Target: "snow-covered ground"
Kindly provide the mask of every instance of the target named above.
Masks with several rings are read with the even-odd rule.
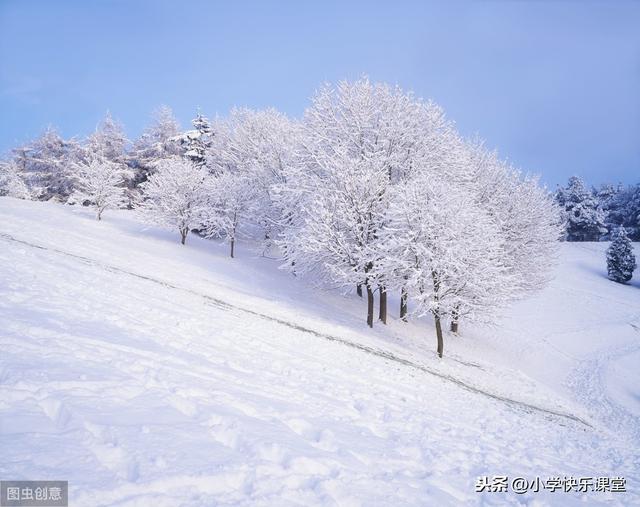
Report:
[[[365,328],[363,303],[356,297],[318,291],[277,269],[278,261],[254,255],[241,243],[236,260],[227,258],[227,245],[191,237],[183,247],[175,234],[144,226],[132,212],[108,212],[99,224],[87,209],[0,198],[0,479],[68,479],[72,506],[276,505],[543,505],[640,504],[640,281],[623,286],[605,279],[604,244],[563,244],[555,278],[546,290],[506,311],[501,322],[492,328],[463,324],[461,337],[446,335],[444,360],[436,359],[434,330],[428,321],[405,324],[392,318],[387,327]],[[478,476],[518,477],[626,477],[626,493],[588,492],[475,493]],[[392,299],[392,317],[397,317],[397,301]]]

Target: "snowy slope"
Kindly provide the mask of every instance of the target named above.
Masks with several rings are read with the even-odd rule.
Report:
[[[621,286],[604,278],[603,244],[564,244],[555,280],[545,291],[505,312],[502,322],[493,328],[462,327],[462,337],[446,336],[444,360],[435,358],[433,329],[428,321],[408,324],[394,321],[371,332],[364,326],[361,300],[313,290],[277,269],[277,261],[253,255],[241,244],[235,261],[226,257],[226,246],[192,237],[183,248],[175,235],[142,225],[131,212],[111,212],[98,224],[88,210],[0,198],[0,479],[69,479],[72,505],[476,505],[517,505],[640,504],[640,386],[640,284]],[[475,493],[475,480],[481,475],[538,476],[626,476],[628,493]]]

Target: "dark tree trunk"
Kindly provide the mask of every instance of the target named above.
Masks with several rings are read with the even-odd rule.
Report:
[[[439,276],[436,271],[432,271],[433,287],[434,292],[433,297],[434,301],[436,305],[436,310],[433,312],[435,321],[437,340],[437,352],[439,357],[441,358],[443,354],[443,338],[442,331],[439,308],[440,290],[440,283]]]
[[[188,230],[184,229],[180,231],[181,235],[181,244],[184,245],[185,245],[186,239],[188,232]]]
[[[386,326],[387,322],[387,294],[386,289],[383,285],[379,287],[380,292],[379,311],[379,318]]]
[[[442,358],[443,354],[443,338],[440,318],[438,314],[434,314],[435,323],[437,339],[437,352],[439,357]]]
[[[366,288],[367,296],[367,325],[371,328],[373,327],[374,309],[374,295],[371,286],[367,284]]]
[[[372,328],[373,327],[374,311],[374,296],[370,281],[368,277],[365,279],[365,283],[367,294],[367,325]],[[365,265],[364,271],[367,273],[373,268],[373,263],[370,262]]]
[[[237,227],[237,212],[234,212],[233,219],[233,225],[231,237],[230,248],[230,257],[234,259],[235,238],[235,234]]]
[[[405,287],[404,286],[401,288],[400,307],[400,318],[405,322],[407,322],[407,303],[408,295]]]
[[[363,297],[362,286],[362,284],[357,284],[356,290],[357,294],[359,297]]]

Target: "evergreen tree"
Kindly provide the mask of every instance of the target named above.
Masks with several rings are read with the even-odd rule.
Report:
[[[605,217],[605,226],[607,231],[601,239],[610,240],[612,235],[615,230],[621,223],[619,219],[619,205],[618,207],[620,193],[625,189],[621,185],[615,186],[611,184],[602,184],[598,189],[594,188],[592,190],[593,195],[596,197],[598,207],[603,213]]]
[[[618,227],[623,226],[632,241],[640,241],[640,184],[624,187],[620,184],[614,192],[611,192],[612,185],[603,185],[596,195],[599,201],[599,206],[606,214],[606,225],[608,232],[606,239],[610,239]]]
[[[614,281],[621,283],[626,283],[632,278],[632,274],[636,267],[636,260],[631,242],[626,233],[624,227],[620,227],[614,234],[613,240],[610,246],[607,250],[607,269],[609,278]]]
[[[566,241],[598,241],[602,235],[607,232],[605,225],[605,214],[599,206],[596,196],[587,188],[579,177],[571,176],[566,188],[559,188],[556,193],[556,200],[561,208],[566,227]]]
[[[623,223],[628,233],[631,240],[636,241],[640,241],[640,183],[629,187],[627,191],[627,195],[626,204],[624,208],[624,216]]]
[[[196,167],[205,167],[207,151],[211,144],[211,139],[213,132],[210,121],[199,112],[196,117],[191,121],[195,129],[187,132],[182,136],[182,143],[186,150],[184,156],[193,163]]]

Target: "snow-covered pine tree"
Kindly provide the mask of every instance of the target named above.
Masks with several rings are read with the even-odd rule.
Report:
[[[195,130],[190,130],[179,136],[180,142],[184,149],[184,157],[191,161],[195,165],[199,167],[204,167],[206,163],[207,153],[212,141],[213,131],[209,119],[198,112],[197,116],[192,121]]]
[[[629,186],[626,192],[626,198],[624,203],[623,224],[629,236],[632,241],[640,241],[640,183]]]
[[[633,250],[632,244],[626,233],[624,227],[620,227],[613,233],[613,239],[606,253],[608,277],[612,280],[621,283],[626,283],[632,278],[636,265],[636,259]]]
[[[181,157],[173,157],[163,160],[158,163],[156,172],[151,175],[148,180],[140,185],[142,192],[142,200],[140,207],[143,211],[144,215],[150,222],[169,229],[178,229],[183,246],[190,231],[202,226],[202,216],[207,197],[205,193],[207,174],[206,170]]]
[[[566,188],[560,187],[556,193],[556,200],[562,210],[562,214],[566,225],[566,241],[598,241],[607,231],[605,224],[605,215],[592,191],[586,188],[582,179],[576,176],[571,176]]]
[[[592,192],[596,199],[598,207],[602,212],[605,218],[605,227],[607,231],[600,239],[609,240],[617,227],[622,224],[622,219],[620,205],[620,194],[624,192],[622,185],[615,186],[610,184],[603,184],[597,189],[594,188]]]
[[[88,204],[95,208],[97,221],[101,219],[103,213],[107,208],[119,208],[125,201],[124,190],[124,178],[121,164],[113,162],[98,154],[91,154],[88,161],[76,163],[74,167],[76,180],[75,190],[71,198],[79,203]]]

